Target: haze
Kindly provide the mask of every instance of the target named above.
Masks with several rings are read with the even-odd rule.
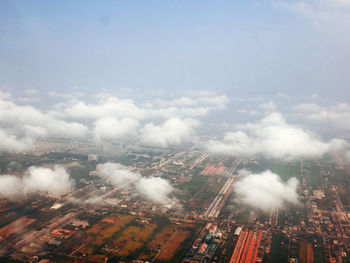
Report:
[[[350,252],[349,226],[350,222],[348,185],[350,180],[350,0],[340,0],[158,1],[46,1],[2,0],[0,4],[0,258],[32,262],[196,262],[315,262],[330,262],[345,262]]]

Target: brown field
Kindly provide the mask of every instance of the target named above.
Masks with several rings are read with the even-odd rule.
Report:
[[[313,263],[314,261],[314,256],[312,244],[307,242],[306,240],[301,240],[300,245],[300,249],[299,253],[300,263]]]
[[[158,233],[155,237],[148,245],[149,248],[152,249],[160,249],[169,239],[175,232],[176,230],[176,225],[167,225],[167,226],[163,228],[161,232]]]
[[[84,242],[86,245],[80,249],[75,252],[85,253],[91,255],[93,251],[92,245],[102,245],[104,239],[112,237],[114,233],[120,230],[135,217],[127,215],[118,215],[102,219],[99,223],[95,225],[87,231],[88,237],[86,241]]]
[[[161,250],[157,257],[158,260],[168,260],[172,259],[182,242],[186,239],[190,232],[189,231],[181,230],[177,230],[174,234],[165,245]]]
[[[162,252],[162,258],[170,258],[175,254],[181,243],[187,238],[189,231],[176,231],[177,225],[172,223],[165,225],[162,229],[157,232],[154,231],[159,227],[157,223],[142,224],[138,222],[134,222],[135,217],[128,215],[119,215],[105,218],[85,232],[87,238],[81,243],[80,247],[76,247],[70,256],[78,256],[85,253],[90,260],[94,260],[99,262],[103,262],[105,257],[105,251],[96,250],[96,248],[106,245],[110,252],[122,257],[130,255],[140,248],[146,246],[151,250],[147,252],[139,252],[138,258],[146,260],[155,256],[159,249],[163,247]],[[167,242],[170,245],[164,246]],[[116,251],[111,252],[112,249]]]
[[[314,257],[313,248],[311,243],[308,243],[307,246],[307,262],[309,263],[313,263],[314,261]]]
[[[35,221],[36,221],[36,219],[25,217],[27,216],[23,216],[15,221],[1,228],[0,229],[0,240],[7,238],[10,235],[14,233],[19,233],[26,227]]]
[[[300,263],[307,263],[307,242],[305,240],[301,240],[300,243],[299,255]]]
[[[103,239],[111,237],[114,233],[118,231],[128,223],[134,218],[133,216],[125,215],[118,215],[118,216],[106,218],[101,220],[100,222],[87,231],[88,235],[92,237],[90,238],[96,242],[93,243],[98,244],[102,244],[103,240]]]
[[[146,224],[141,227],[137,226],[130,226],[125,229],[121,234],[121,235],[114,243],[115,246],[120,248],[119,254],[123,256],[130,254],[130,253],[143,245],[147,241],[148,237],[152,234],[155,229],[157,225],[155,224]]]

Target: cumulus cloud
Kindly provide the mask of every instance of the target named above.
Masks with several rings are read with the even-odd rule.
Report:
[[[182,143],[191,141],[195,135],[193,128],[199,125],[198,121],[191,119],[184,119],[184,120],[177,118],[171,118],[162,124],[158,125],[151,123],[145,125],[141,132],[141,141],[145,144],[154,146],[165,147],[172,145],[177,145]]]
[[[147,198],[155,202],[163,204],[168,203],[170,200],[168,196],[173,190],[173,188],[168,181],[162,178],[156,177],[142,177],[139,173],[131,171],[125,166],[117,163],[106,162],[108,163],[100,164],[97,167],[101,177],[103,178],[111,184],[122,188],[135,189],[138,194]]]
[[[132,184],[138,181],[141,177],[142,176],[138,173],[133,172],[129,170],[124,166],[118,163],[114,163],[108,162],[106,163],[97,165],[97,169],[102,177],[106,179],[107,181],[113,185],[115,185],[121,187],[128,187]]]
[[[140,123],[136,120],[131,118],[126,118],[119,120],[115,118],[111,117],[107,117],[99,120],[95,122],[93,130],[94,136],[95,141],[99,143],[105,141],[115,140],[132,135],[136,135],[136,130]]]
[[[9,134],[2,130],[0,130],[0,148],[2,151],[11,152],[18,152],[25,151],[29,150],[33,148],[33,140],[29,137],[18,138],[17,136]]]
[[[279,176],[268,170],[259,174],[251,173],[247,171],[240,171],[241,178],[239,180],[234,186],[234,191],[237,196],[237,202],[266,211],[275,208],[283,208],[286,203],[298,204],[298,196],[297,192],[298,182],[297,178],[290,178],[287,182],[283,182]]]
[[[284,118],[279,113],[272,113],[258,123],[250,123],[239,126],[240,130],[226,133],[222,140],[211,140],[207,143],[207,147],[211,152],[216,153],[229,154],[243,156],[250,156],[258,154],[262,154],[270,157],[277,158],[292,159],[302,157],[319,157],[328,152],[343,149],[347,145],[345,141],[338,139],[333,139],[327,142],[323,142],[315,135],[295,126],[288,124]]]
[[[23,187],[21,179],[15,176],[11,175],[0,175],[0,196],[7,197],[18,195],[23,191]]]
[[[64,167],[56,165],[53,169],[41,167],[30,167],[26,175],[23,177],[24,191],[29,193],[34,192],[46,192],[50,194],[63,194],[71,190],[73,186],[73,182],[70,178],[70,176]]]
[[[169,202],[170,201],[168,195],[173,191],[173,187],[170,185],[168,181],[162,178],[157,177],[153,177],[147,178],[143,177],[136,183],[136,187],[139,193],[143,195],[147,198],[157,202],[160,203],[165,204]]]
[[[58,195],[66,193],[70,191],[73,187],[73,182],[70,178],[70,176],[65,169],[65,168],[57,165],[53,169],[33,166],[29,168],[25,175],[21,178],[11,175],[0,175],[0,195],[7,197],[22,195],[38,192]]]

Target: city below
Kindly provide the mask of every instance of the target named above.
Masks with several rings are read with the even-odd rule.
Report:
[[[15,174],[22,185],[22,193],[12,193],[10,188],[0,200],[0,256],[3,262],[181,262],[185,263],[204,262],[349,262],[350,245],[349,166],[339,153],[328,154],[319,159],[277,160],[261,156],[249,157],[214,155],[203,151],[199,144],[167,149],[142,146],[121,147],[115,144],[114,154],[105,154],[102,148],[90,143],[59,141],[41,141],[34,152],[1,154],[0,163],[1,174]],[[298,200],[289,200],[292,193],[285,197],[277,191],[270,201],[262,188],[259,193],[254,190],[254,184],[248,187],[248,194],[255,191],[260,208],[245,202],[252,197],[234,189],[245,189],[241,174],[248,171],[258,177],[260,173],[278,174],[281,178],[278,183],[284,187],[281,191],[288,191],[295,184]],[[32,191],[31,180],[41,172],[36,170],[66,173],[70,176],[68,189],[47,188],[43,191]],[[267,188],[274,188],[274,180]]]

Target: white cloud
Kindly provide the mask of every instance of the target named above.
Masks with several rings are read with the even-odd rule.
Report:
[[[279,176],[268,170],[259,174],[254,174],[247,171],[240,171],[241,178],[238,181],[234,186],[234,191],[237,196],[237,201],[242,204],[248,205],[252,207],[267,211],[273,208],[283,208],[286,203],[298,204],[298,196],[297,191],[298,181],[295,177],[291,178],[286,182],[283,182]]]
[[[178,145],[182,143],[191,141],[195,136],[193,128],[199,125],[198,121],[191,119],[184,119],[184,120],[177,118],[173,118],[166,121],[160,125],[156,125],[152,123],[146,124],[144,128],[142,129],[141,134],[141,141],[145,144],[154,146],[165,147],[172,145]]]
[[[110,183],[117,186],[122,187],[128,187],[132,184],[138,181],[141,177],[142,176],[138,173],[133,172],[129,170],[124,166],[118,163],[114,163],[108,162],[106,163],[97,165],[97,169],[102,177],[104,178]]]
[[[156,104],[162,106],[160,107],[178,106],[183,106],[188,107],[195,106],[199,103],[197,101],[191,98],[187,97],[182,97],[180,98],[169,101],[169,100],[156,99],[155,102]]]
[[[272,113],[258,123],[250,123],[240,126],[240,130],[226,133],[224,137],[221,141],[211,140],[207,143],[207,147],[211,152],[216,153],[229,154],[241,156],[250,156],[258,154],[262,154],[270,157],[277,158],[291,159],[303,157],[319,157],[328,152],[343,149],[346,145],[345,141],[338,139],[333,139],[328,142],[322,142],[318,137],[311,133],[307,132],[300,128],[288,124],[280,114],[276,113]]]
[[[225,95],[215,96],[211,96],[207,95],[209,96],[202,96],[195,98],[186,97],[182,97],[178,99],[170,100],[163,100],[159,99],[155,100],[155,104],[156,104],[162,107],[179,107],[179,110],[184,110],[187,108],[206,108],[207,110],[208,111],[212,109],[224,109],[229,101],[228,97]]]
[[[194,97],[204,97],[217,96],[212,91],[206,90],[184,90],[186,91],[182,91],[180,92],[184,93],[189,96]]]
[[[34,146],[37,138],[83,138],[92,137],[97,143],[127,139],[133,136],[136,141],[142,141],[142,143],[164,147],[190,141],[195,136],[194,129],[199,122],[184,116],[203,116],[213,109],[217,109],[224,106],[227,100],[226,95],[210,98],[200,97],[194,99],[183,97],[170,103],[184,106],[177,106],[157,107],[149,103],[139,106],[129,99],[120,99],[115,97],[101,96],[97,103],[88,104],[82,101],[73,100],[55,105],[53,110],[46,112],[29,105],[24,106],[15,104],[10,94],[0,92],[0,135],[3,139],[2,144],[8,144],[1,148],[6,151],[22,151]],[[161,124],[157,124],[161,120],[165,121]],[[204,105],[206,102],[209,106]]]
[[[100,176],[110,183],[118,187],[131,189],[135,186],[136,191],[139,195],[144,196],[149,199],[155,202],[164,204],[170,202],[168,195],[173,191],[173,187],[169,183],[167,180],[161,178],[155,177],[142,177],[139,173],[131,171],[125,166],[118,163],[112,163],[108,162],[103,164],[100,164],[96,167],[100,174]]]
[[[126,118],[119,120],[115,118],[111,117],[107,117],[98,120],[94,124],[93,132],[94,136],[96,142],[100,143],[104,141],[116,140],[136,134],[136,130],[140,124],[137,120],[130,118]]]
[[[165,204],[169,202],[170,201],[168,197],[169,194],[173,191],[173,187],[170,185],[168,181],[162,178],[157,177],[153,177],[147,178],[143,177],[136,183],[136,187],[139,193],[152,200],[159,203]]]
[[[165,119],[175,117],[183,117],[204,116],[211,110],[225,107],[225,104],[209,105],[202,104],[190,98],[184,97],[170,101],[157,99],[155,102],[156,107],[149,103],[138,105],[132,100],[128,99],[120,99],[116,97],[107,97],[101,96],[97,104],[87,104],[84,102],[75,100],[57,105],[55,111],[50,112],[53,116],[74,118],[78,119],[97,120],[102,118],[111,117],[119,119],[130,118],[135,119],[139,121],[154,118],[161,118]]]
[[[10,175],[0,175],[0,196],[6,197],[10,197],[18,195],[22,192],[22,183],[21,179],[17,178],[16,176]]]
[[[139,107],[130,99],[121,99],[114,97],[109,97],[107,98],[101,98],[97,104],[87,104],[82,101],[73,101],[67,104],[61,104],[62,108],[58,108],[59,113],[60,115],[62,111],[66,116],[75,118],[98,119],[108,117],[112,117],[120,119],[128,117],[140,120],[145,118],[149,116],[149,114],[146,110]]]
[[[10,93],[6,92],[4,92],[0,90],[0,99],[3,100],[10,100],[12,96]]]
[[[7,96],[0,96],[0,128],[2,137],[7,137],[7,142],[12,144],[7,147],[2,148],[28,148],[26,147],[12,147],[14,141],[20,143],[27,145],[31,145],[33,141],[35,141],[36,137],[48,136],[53,137],[80,138],[85,136],[87,131],[87,127],[77,122],[68,122],[57,119],[31,106],[20,106],[11,101]]]
[[[64,167],[59,166],[55,166],[53,169],[33,166],[34,167],[30,167],[22,179],[12,175],[0,175],[0,195],[6,197],[19,196],[36,192],[52,194],[58,195],[66,193],[70,191],[73,187],[73,182]]]
[[[346,103],[338,103],[340,104],[333,105],[329,107],[322,107],[316,104],[298,104],[293,107],[293,111],[297,114],[298,118],[301,118],[310,122],[310,121],[314,123],[319,123],[328,127],[332,126],[339,130],[346,130],[346,131],[350,130],[350,105]]]
[[[34,192],[46,192],[50,194],[63,194],[69,192],[73,187],[73,183],[70,177],[65,168],[58,165],[56,165],[53,169],[41,167],[36,167],[34,166],[29,168],[27,173],[23,178],[24,191],[29,193]]]
[[[211,96],[201,97],[197,99],[197,101],[204,104],[220,106],[221,105],[225,105],[229,102],[229,98],[225,95],[220,95],[222,96]]]
[[[1,151],[12,152],[20,152],[29,150],[33,148],[33,141],[31,138],[27,137],[19,138],[17,136],[10,134],[6,134],[8,133],[0,129],[0,147]]]

